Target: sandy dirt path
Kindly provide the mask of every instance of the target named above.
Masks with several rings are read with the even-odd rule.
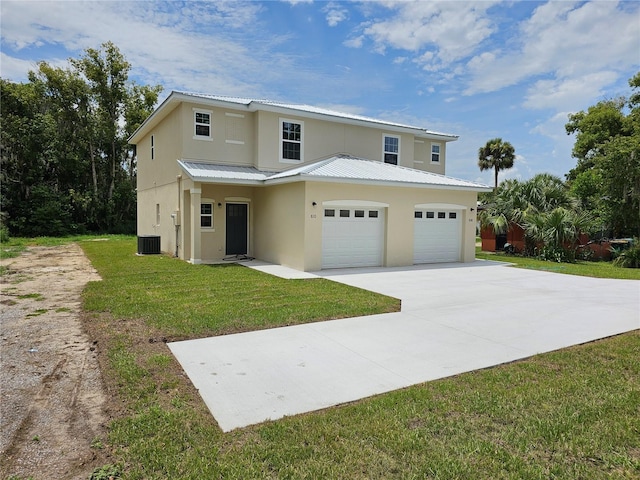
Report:
[[[18,257],[0,261],[6,269],[0,280],[0,478],[67,479],[87,479],[95,468],[103,464],[100,442],[104,440],[106,431],[105,394],[98,364],[96,346],[84,332],[80,318],[81,292],[87,282],[101,280],[77,244],[55,247],[31,247]]]

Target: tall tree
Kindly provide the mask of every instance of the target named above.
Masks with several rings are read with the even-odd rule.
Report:
[[[128,74],[131,67],[114,44],[108,42],[95,49],[88,49],[83,57],[70,60],[70,66],[65,69],[50,66],[45,62],[40,62],[36,71],[29,73],[29,83],[19,84],[0,79],[2,106],[0,112],[2,168],[0,172],[1,203],[3,224],[8,225],[12,233],[26,235],[63,234],[81,230],[100,231],[134,231],[136,167],[133,147],[127,144],[127,138],[153,110],[162,89],[158,86],[141,86],[129,81]]]
[[[502,170],[512,168],[515,160],[515,151],[513,146],[508,142],[504,141],[500,138],[495,138],[488,141],[484,146],[479,149],[478,156],[478,165],[481,171],[488,170],[494,170],[494,192],[498,190],[498,173]]]
[[[109,177],[107,195],[107,202],[111,202],[114,194],[119,161],[121,160],[126,141],[120,133],[119,121],[124,115],[124,108],[128,93],[127,88],[128,74],[131,67],[117,47],[111,42],[106,42],[98,49],[87,49],[84,57],[70,61],[88,80],[96,105],[96,109],[104,152],[109,161]]]
[[[608,231],[612,236],[636,235],[640,236],[640,72],[628,81],[633,92],[628,99],[623,97],[612,100],[602,101],[584,111],[569,115],[569,121],[565,127],[568,134],[576,134],[573,155],[577,160],[577,166],[566,175],[573,192],[579,197],[582,204],[596,213],[600,220],[603,230]]]

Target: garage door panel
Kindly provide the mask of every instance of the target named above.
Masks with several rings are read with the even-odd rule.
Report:
[[[459,212],[447,211],[443,212],[417,210],[414,219],[414,263],[434,263],[459,262],[461,258],[462,232],[461,216]]]
[[[384,217],[381,210],[354,208],[335,209],[334,216],[323,216],[322,268],[358,267],[363,266],[381,266],[383,257],[384,229]],[[372,216],[371,212],[375,212]]]

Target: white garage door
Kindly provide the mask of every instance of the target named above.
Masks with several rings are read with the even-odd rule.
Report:
[[[381,266],[383,261],[384,227],[384,209],[349,207],[331,207],[323,209],[322,252],[322,268]]]
[[[461,234],[462,228],[461,211],[430,209],[416,209],[414,215],[414,263],[418,264],[425,263],[434,263],[457,262],[461,261],[461,251],[462,241]]]

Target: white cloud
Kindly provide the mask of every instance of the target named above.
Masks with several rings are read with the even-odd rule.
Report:
[[[365,39],[366,38],[362,35],[354,37],[348,39],[343,42],[344,45],[350,48],[361,48],[363,45]]]
[[[3,1],[1,5],[2,21],[2,43],[13,49],[47,46],[66,50],[69,56],[78,57],[87,48],[95,48],[107,41],[113,41],[133,66],[132,76],[141,78],[144,83],[161,83],[169,89],[182,89],[204,92],[222,92],[229,94],[255,95],[265,83],[278,83],[296,60],[278,51],[277,46],[287,38],[271,35],[259,38],[258,17],[262,6],[251,3],[245,4],[221,2],[188,2],[176,13],[174,2],[23,2]],[[296,68],[296,75],[301,78],[312,73]],[[13,61],[13,72],[18,75],[19,64]],[[256,84],[255,78],[261,78],[263,85]],[[277,63],[281,68],[269,68]],[[94,18],[100,21],[86,21]]]
[[[322,9],[326,14],[326,19],[329,26],[334,27],[340,23],[348,18],[348,13],[347,9],[342,6],[338,3],[334,2],[330,2]]]
[[[560,109],[564,111],[575,111],[582,108],[592,99],[603,95],[605,86],[609,85],[617,80],[618,74],[611,71],[602,71],[572,78],[540,80],[528,89],[523,106],[532,109]]]
[[[363,35],[371,39],[376,51],[384,53],[387,48],[402,49],[418,54],[417,62],[423,64],[431,69],[438,70],[447,66],[454,62],[471,54],[479,44],[493,33],[494,27],[486,12],[495,2],[446,2],[388,2],[384,4],[392,12],[387,18],[370,21],[361,25]],[[431,55],[424,56],[424,50]]]
[[[15,82],[23,80],[26,78],[26,73],[31,70],[36,70],[37,68],[36,62],[20,59],[6,55],[4,52],[0,52],[0,77],[6,80],[10,80]]]
[[[565,111],[557,113],[549,118],[538,122],[529,132],[531,135],[540,135],[548,138],[552,140],[552,148],[548,151],[546,160],[555,160],[552,162],[548,162],[549,169],[554,171],[554,174],[561,176],[575,165],[575,160],[571,158],[571,154],[575,138],[566,133],[565,126],[568,121],[568,115],[572,112]]]
[[[638,63],[638,53],[640,46],[640,33],[637,4],[628,9],[615,2],[596,1],[583,4],[570,2],[549,2],[537,7],[531,17],[520,24],[517,36],[506,41],[510,48],[500,52],[482,52],[470,60],[467,64],[471,78],[466,94],[495,91],[541,75],[552,75],[557,83],[567,79],[574,79],[600,71],[613,71]]]

